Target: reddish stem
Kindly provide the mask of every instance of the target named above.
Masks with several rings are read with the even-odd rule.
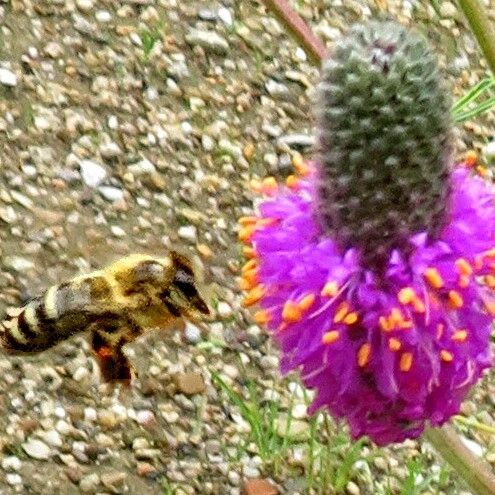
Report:
[[[327,56],[327,49],[323,42],[317,37],[305,22],[290,6],[286,0],[263,0],[266,6],[274,12],[278,19],[290,32],[304,48],[314,63],[320,64]]]

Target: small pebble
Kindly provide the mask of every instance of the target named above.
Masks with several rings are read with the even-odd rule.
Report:
[[[21,445],[23,449],[27,455],[35,459],[46,460],[51,456],[51,451],[50,447],[40,440],[32,438],[26,442]]]

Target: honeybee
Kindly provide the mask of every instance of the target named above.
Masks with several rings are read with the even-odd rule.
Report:
[[[74,278],[66,282],[50,287],[47,291],[31,300],[17,315],[4,322],[4,330],[0,337],[2,347],[9,353],[16,354],[41,352],[80,332],[88,332],[91,346],[96,356],[103,380],[107,382],[120,381],[129,382],[132,376],[131,366],[123,351],[123,347],[151,329],[158,327],[172,329],[183,319],[195,319],[201,315],[209,315],[208,306],[198,291],[195,275],[191,261],[185,256],[171,249],[166,257],[155,257],[139,254],[129,255],[100,270]]]

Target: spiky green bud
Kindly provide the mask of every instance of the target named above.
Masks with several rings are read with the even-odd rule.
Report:
[[[382,264],[393,248],[406,249],[411,235],[426,230],[433,238],[443,225],[449,188],[447,180],[451,162],[450,101],[438,70],[436,58],[423,38],[394,23],[375,22],[353,27],[348,34],[336,43],[333,52],[323,66],[317,107],[318,157],[320,172],[318,187],[320,202],[318,210],[323,227],[345,247],[359,247],[365,260],[372,265]]]

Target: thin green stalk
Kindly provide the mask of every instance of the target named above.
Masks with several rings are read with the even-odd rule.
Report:
[[[495,495],[495,475],[489,465],[483,460],[475,455],[464,445],[459,436],[451,425],[445,425],[440,428],[429,428],[425,430],[424,436],[441,456],[444,460],[450,464],[469,487],[473,494],[478,495]]]
[[[495,29],[481,0],[458,0],[459,5],[468,21],[469,24],[493,74],[495,75]]]
[[[467,426],[471,428],[475,428],[486,433],[495,434],[495,427],[490,426],[470,418],[466,418],[463,416],[457,415],[453,418],[455,422],[457,422]]]

